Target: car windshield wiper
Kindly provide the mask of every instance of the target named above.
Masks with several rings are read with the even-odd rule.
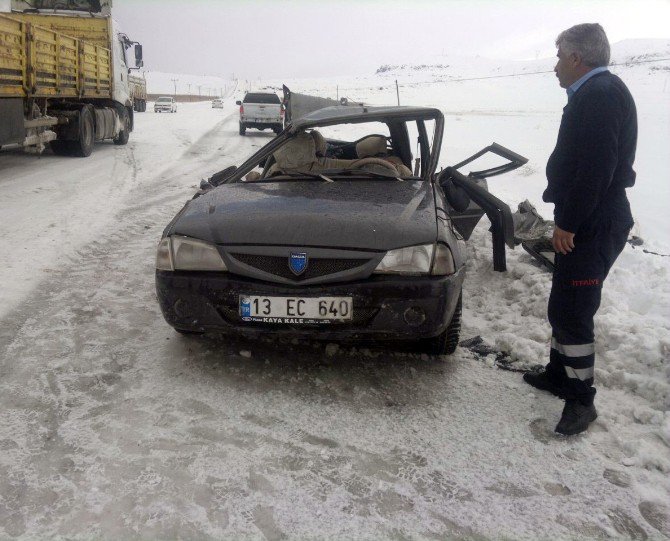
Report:
[[[324,174],[315,173],[309,172],[297,172],[295,173],[284,173],[271,177],[261,178],[257,180],[248,182],[251,183],[255,183],[274,180],[279,180],[283,177],[296,178],[312,178],[318,180],[322,180],[326,182],[334,182],[334,180]]]
[[[345,176],[349,177],[354,176],[367,176],[387,180],[394,180],[398,181],[403,182],[407,180],[422,180],[418,177],[411,177],[403,178],[399,176],[388,175],[376,172],[366,170],[354,169],[341,169],[343,170],[332,171],[328,171],[329,174],[334,177],[341,176]]]

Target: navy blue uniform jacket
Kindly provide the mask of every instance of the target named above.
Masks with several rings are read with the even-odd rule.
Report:
[[[634,185],[636,175],[633,169],[637,138],[637,117],[635,104],[629,91],[620,78],[608,72],[602,72],[588,79],[571,98],[563,111],[556,147],[548,160],[546,172],[549,185],[543,195],[543,201],[555,203],[554,219],[560,229],[577,234],[577,238],[586,236],[605,216],[633,223],[625,189]]]

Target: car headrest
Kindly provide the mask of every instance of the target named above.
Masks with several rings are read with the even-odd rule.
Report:
[[[372,135],[363,139],[356,144],[356,151],[358,158],[373,157],[378,155],[387,153],[386,138],[380,135]]]
[[[310,133],[300,132],[290,140],[273,154],[278,168],[285,171],[307,169],[316,161],[316,146],[315,139]]]

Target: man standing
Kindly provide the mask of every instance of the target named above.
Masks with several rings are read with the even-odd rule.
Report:
[[[561,87],[567,89],[568,102],[563,111],[556,146],[547,163],[548,186],[543,195],[544,201],[555,204],[553,242],[555,253],[555,267],[547,314],[552,328],[552,337],[549,363],[541,374],[524,374],[524,381],[537,388],[548,391],[566,400],[562,416],[555,430],[567,436],[585,431],[597,415],[594,405],[594,317],[600,304],[602,285],[612,265],[624,247],[633,221],[625,190],[635,183],[634,161],[637,137],[637,116],[633,98],[623,82],[607,70],[610,57],[610,46],[603,28],[598,24],[580,24],[563,31],[556,40],[558,62],[554,69]]]

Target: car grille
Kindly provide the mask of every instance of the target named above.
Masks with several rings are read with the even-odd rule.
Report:
[[[240,262],[259,270],[279,277],[295,281],[303,281],[353,269],[362,266],[370,261],[367,259],[345,259],[323,258],[309,258],[307,268],[301,275],[297,276],[289,269],[288,257],[271,256],[247,254],[231,253],[230,255]]]
[[[346,321],[335,321],[329,324],[283,324],[279,325],[260,322],[244,322],[239,314],[238,308],[232,308],[228,306],[219,306],[218,310],[221,315],[228,323],[236,325],[243,324],[247,326],[264,327],[277,329],[278,327],[287,328],[314,328],[327,329],[332,326],[342,327],[345,326],[362,326],[368,324],[379,311],[379,307],[368,307],[358,308],[354,307],[352,320]]]

